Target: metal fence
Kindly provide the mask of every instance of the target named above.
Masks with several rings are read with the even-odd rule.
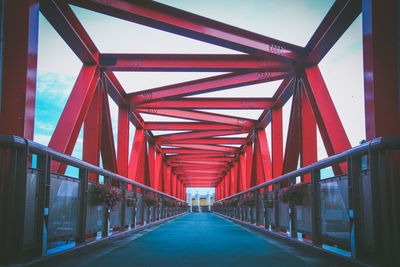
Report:
[[[244,191],[217,201],[213,207],[213,211],[263,228],[269,231],[291,239],[295,239],[359,260],[371,263],[383,263],[387,266],[400,266],[399,252],[400,248],[400,198],[397,192],[400,187],[400,137],[382,137],[363,144],[346,151],[266,182]],[[326,178],[322,177],[321,170],[336,166],[347,166],[347,173],[337,176]],[[306,175],[311,176],[311,182],[298,186]],[[284,193],[291,189],[290,194]]]
[[[14,263],[32,258],[36,258],[90,242],[95,242],[112,235],[183,213],[188,211],[181,200],[128,179],[111,172],[58,152],[41,145],[16,136],[0,136],[0,254],[2,263]],[[120,194],[122,200],[113,208],[107,209],[102,204],[92,202],[93,187],[104,186]],[[80,169],[78,177],[72,177],[51,172],[51,165],[57,162]],[[156,204],[146,206],[144,198],[153,198]],[[97,181],[89,181],[89,177],[102,177]]]

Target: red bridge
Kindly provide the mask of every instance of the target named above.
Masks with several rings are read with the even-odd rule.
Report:
[[[27,1],[3,0],[1,4],[1,27],[0,200],[0,251],[2,263],[45,264],[52,249],[63,246],[68,253],[109,240],[139,232],[187,213],[186,187],[215,187],[214,213],[266,235],[297,246],[308,246],[345,255],[334,258],[352,264],[400,266],[400,200],[398,192],[400,177],[400,27],[400,5],[398,1],[352,0],[336,0],[304,47],[272,38],[154,1],[53,0]],[[34,135],[39,13],[40,11],[82,63],[82,67],[47,147],[34,142]],[[362,19],[366,143],[352,147],[318,65],[361,13]],[[70,6],[74,6],[240,52],[235,54],[151,54],[101,53]],[[225,72],[214,76],[128,93],[113,73],[120,72],[153,72],[157,80],[157,72]],[[201,94],[266,83],[281,80],[271,97],[202,97]],[[108,96],[118,105],[118,143],[114,144]],[[221,114],[218,110],[261,110],[261,115],[256,119]],[[82,160],[71,156],[83,127],[83,147]],[[318,161],[317,140],[318,131],[321,136],[328,158]],[[101,199],[93,200],[100,191],[120,200],[111,203],[112,209]],[[168,120],[152,121],[143,119],[144,114],[183,119],[179,121]],[[65,175],[67,165],[79,169],[78,178]],[[129,130],[132,123],[136,129],[133,144],[129,146]],[[288,127],[283,122],[283,108],[290,107]],[[333,168],[332,177],[321,177],[323,168]],[[182,131],[169,134],[156,135],[154,131]],[[192,222],[184,217],[177,219],[182,225]],[[270,127],[271,138],[267,137],[266,127]],[[58,251],[50,261],[62,256]],[[150,254],[147,263],[153,265]]]

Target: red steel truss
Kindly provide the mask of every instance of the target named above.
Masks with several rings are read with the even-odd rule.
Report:
[[[363,7],[360,0],[339,0],[335,2],[305,47],[301,47],[235,27],[153,1],[103,0],[48,0],[17,3],[6,1],[4,51],[1,106],[1,134],[13,134],[33,139],[35,81],[38,28],[37,22],[38,8],[81,61],[83,66],[48,146],[71,155],[81,129],[84,124],[83,160],[98,166],[101,155],[104,168],[185,200],[185,187],[215,187],[217,200],[296,169],[317,161],[317,126],[329,156],[350,149],[350,144],[321,73],[317,65],[363,10],[365,67],[369,72],[365,79],[366,93],[366,123],[368,140],[383,135],[399,135],[399,94],[397,89],[396,57],[381,48],[396,43],[396,27],[384,20],[373,21],[372,11],[383,9],[366,1]],[[99,51],[72,10],[70,4],[115,17],[245,53],[232,55],[202,54],[105,54]],[[229,72],[224,74],[127,94],[112,71]],[[273,97],[267,98],[207,98],[194,95],[273,81],[282,80]],[[208,111],[217,109],[248,110],[262,110],[259,119],[247,119]],[[118,147],[114,145],[108,99],[108,94],[118,106]],[[283,141],[282,108],[291,96],[292,104],[285,152]],[[144,113],[167,117],[188,119],[188,122],[146,121],[141,117]],[[132,122],[135,127],[133,146],[129,148],[129,126]],[[65,166],[53,164],[53,172],[65,173]],[[265,130],[271,124],[271,150],[269,147]],[[333,168],[336,175],[347,171],[344,164]],[[154,131],[185,131],[178,133],[155,135]],[[379,63],[391,66],[387,72],[377,68]],[[309,182],[310,176],[304,176],[302,181]],[[230,137],[236,133],[244,136]],[[91,175],[90,180],[99,179]]]

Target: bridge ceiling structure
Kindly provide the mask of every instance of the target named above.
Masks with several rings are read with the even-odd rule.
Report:
[[[217,198],[225,197],[296,169],[300,157],[300,167],[317,161],[317,126],[328,155],[334,155],[351,147],[317,63],[319,63],[362,11],[362,0],[336,0],[304,48],[292,44],[201,16],[154,1],[102,0],[41,0],[32,5],[38,8],[83,64],[82,68],[48,146],[66,154],[72,154],[80,129],[84,127],[83,160],[99,166],[101,154],[104,168],[173,195],[183,194],[185,187],[216,187]],[[124,20],[236,51],[239,54],[177,54],[101,53],[73,11],[70,4],[79,7]],[[217,72],[214,76],[128,93],[115,76],[115,71],[134,72],[153,72],[156,78],[158,72]],[[202,97],[201,94],[238,88],[250,85],[264,84],[280,81],[271,97]],[[117,148],[114,143],[107,94],[117,103],[119,111]],[[292,96],[292,103],[285,149],[283,143],[282,108]],[[249,118],[232,115],[237,111],[255,110],[259,112],[258,118]],[[173,122],[169,119],[154,121],[144,120],[145,114],[156,115],[160,118],[179,118],[180,122]],[[136,128],[133,146],[129,148],[129,126],[132,122]],[[271,124],[271,151],[270,151],[264,128]],[[333,168],[336,174],[343,173],[347,167],[343,164]],[[55,164],[52,171],[65,172],[65,166]],[[156,135],[155,131],[181,131],[175,133]],[[231,115],[222,114],[221,110],[233,110]],[[302,177],[306,182],[310,177]]]
[[[84,148],[84,160],[97,164],[99,151],[106,156],[105,167],[148,185],[161,189],[171,187],[170,193],[177,194],[177,183],[187,187],[214,187],[225,182],[226,194],[234,193],[272,178],[272,163],[264,128],[270,123],[274,113],[277,121],[282,120],[281,107],[294,95],[290,127],[293,136],[288,137],[288,152],[274,151],[275,160],[275,176],[295,169],[300,151],[300,134],[301,106],[312,98],[314,106],[310,105],[309,118],[304,118],[302,123],[309,123],[315,136],[315,114],[323,125],[324,116],[332,117],[341,124],[334,108],[326,114],[321,114],[318,105],[330,100],[329,95],[314,96],[307,74],[320,74],[316,65],[361,12],[361,1],[337,1],[333,6],[306,46],[302,47],[235,27],[153,1],[104,1],[100,0],[72,1],[40,1],[40,10],[84,64],[80,76],[84,73],[83,79],[92,76],[87,93],[88,101],[91,96],[92,102],[82,103],[80,115],[88,109],[85,123],[101,118],[101,126],[85,127]],[[118,18],[238,51],[246,54],[104,54],[99,51],[71,9],[69,4]],[[127,94],[114,75],[113,71],[214,72],[228,72],[224,74],[145,90]],[[283,80],[271,98],[250,98],[246,97],[218,98],[197,97],[196,95],[279,80]],[[137,129],[129,163],[127,159],[128,134],[119,133],[117,155],[114,148],[109,120],[105,100],[107,92],[120,107],[119,132],[129,131],[123,120],[129,119]],[[49,146],[71,154],[71,145],[76,137],[72,134],[65,139],[60,130],[67,128],[75,129],[75,135],[82,122],[77,120],[72,127],[62,122],[71,118],[70,110],[75,108],[78,100],[71,93],[71,106],[67,105],[51,140]],[[217,113],[221,110],[259,110],[261,115],[256,120]],[[143,113],[188,120],[188,122],[144,121]],[[351,147],[342,128],[339,147],[331,147],[331,155]],[[282,126],[274,126],[274,150],[281,150]],[[309,142],[311,154],[304,164],[316,161],[316,142]],[[336,137],[327,124],[323,130],[327,144]],[[156,135],[152,131],[183,131],[179,133]],[[97,144],[89,145],[93,135],[102,136]],[[96,79],[100,80],[103,89],[98,90],[94,87]],[[322,77],[317,77],[315,87],[323,83]],[[78,77],[76,90],[83,91]],[[102,129],[100,134],[96,134],[95,128]],[[95,101],[98,93],[100,100]],[[58,171],[64,171],[60,165]]]

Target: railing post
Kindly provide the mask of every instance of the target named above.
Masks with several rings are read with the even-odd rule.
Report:
[[[361,217],[360,208],[360,196],[361,198],[360,181],[361,160],[361,156],[349,156],[347,160],[348,172],[348,185],[349,207],[349,215],[351,230],[351,256],[354,258],[358,258],[359,256],[361,245],[360,240],[360,232],[361,228],[360,215]]]
[[[260,222],[259,210],[260,206],[259,199],[260,194],[259,193],[260,189],[256,189],[255,196],[256,203],[255,208],[255,213],[256,211],[255,218],[255,222],[256,226],[259,226],[260,225],[259,220]]]
[[[132,210],[133,215],[132,213],[133,219],[132,228],[135,228],[136,226],[136,209],[138,201],[137,196],[137,188],[136,186],[132,186],[133,198],[136,199],[135,204],[133,207],[133,212]]]
[[[102,236],[103,238],[108,236],[109,229],[109,225],[110,213],[105,207],[104,212],[104,217],[102,231]],[[104,177],[104,182],[105,186],[106,184],[111,185],[109,177]]]
[[[125,231],[126,228],[125,227],[126,209],[126,189],[127,185],[126,182],[121,182],[122,197],[121,210],[121,224],[120,231]]]
[[[312,241],[313,245],[320,246],[321,244],[321,208],[320,203],[321,205],[320,198],[320,170],[318,169],[313,169],[311,172],[311,176],[312,196]]]
[[[84,243],[86,238],[86,225],[88,194],[88,171],[89,170],[80,168],[79,171],[79,175],[80,183],[79,187],[80,191],[79,193],[80,197],[80,203],[79,218],[78,239],[78,243]]]
[[[279,183],[275,183],[273,187],[273,200],[274,212],[275,220],[274,227],[277,229],[279,226],[279,203],[278,194],[280,189],[280,185]]]
[[[10,155],[10,165],[9,169],[7,193],[8,194],[7,205],[6,223],[4,231],[5,231],[5,246],[2,250],[6,263],[11,263],[11,262],[22,258],[24,243],[24,231],[25,209],[26,190],[28,150],[26,147],[23,149],[12,148]]]
[[[44,240],[44,228],[47,224],[47,212],[45,212],[46,208],[48,209],[50,189],[50,185],[51,165],[52,157],[47,154],[43,155],[38,155],[37,164],[40,174],[38,183],[37,208],[37,216],[36,220],[37,230],[36,228],[37,234],[36,240],[38,241],[38,250],[35,254],[40,256],[45,255],[46,252],[47,240]]]
[[[269,202],[268,193],[268,186],[264,187],[264,195],[263,199],[264,215],[264,228],[269,229],[268,224],[268,206]]]
[[[290,215],[289,213],[290,219],[290,233],[292,238],[297,238],[296,221],[296,216],[297,218],[296,211],[296,205],[290,201],[288,202],[289,208]],[[296,182],[295,178],[289,180],[289,186],[295,184]]]
[[[380,151],[375,151],[370,154],[371,164],[371,179],[372,201],[373,208],[372,212],[374,232],[374,242],[375,258],[380,261],[384,262],[385,266],[398,266],[400,263],[400,257],[398,253],[399,246],[398,227],[398,207],[396,191],[397,190],[395,178],[396,178],[398,166],[393,164],[393,151],[388,151],[378,150]],[[386,160],[389,156],[389,161]]]

